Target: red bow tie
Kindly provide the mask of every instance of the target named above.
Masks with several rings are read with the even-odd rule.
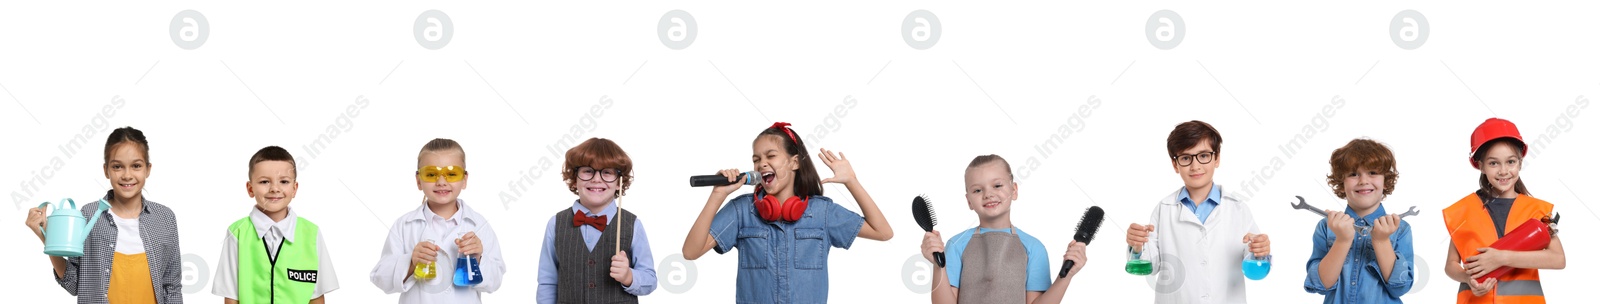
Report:
[[[608,222],[606,215],[600,215],[592,218],[582,211],[580,210],[575,212],[573,220],[573,226],[578,227],[584,225],[589,225],[600,231],[604,231]]]

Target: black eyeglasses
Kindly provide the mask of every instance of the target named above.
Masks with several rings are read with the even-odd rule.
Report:
[[[602,181],[609,183],[617,181],[619,174],[618,170],[609,168],[600,170],[595,169],[591,167],[584,166],[573,169],[577,172],[577,179],[584,181],[588,181],[593,180],[597,172],[598,171]]]
[[[1180,166],[1188,166],[1197,161],[1201,164],[1209,164],[1214,160],[1216,153],[1208,151],[1196,154],[1180,155],[1173,158]]]

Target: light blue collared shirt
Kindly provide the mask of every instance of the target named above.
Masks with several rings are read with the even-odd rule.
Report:
[[[1201,204],[1197,204],[1192,200],[1187,188],[1179,190],[1179,202],[1188,209],[1193,212],[1201,223],[1204,224],[1209,215],[1220,203],[1222,199],[1220,190],[1218,185],[1213,184],[1205,201]]]
[[[1318,222],[1313,237],[1313,252],[1308,262],[1304,287],[1307,292],[1325,295],[1324,303],[1402,303],[1399,297],[1406,294],[1412,287],[1414,276],[1412,237],[1410,225],[1403,221],[1389,239],[1397,255],[1388,279],[1383,281],[1369,233],[1364,235],[1358,232],[1353,241],[1340,272],[1338,280],[1332,287],[1326,289],[1319,273],[1319,265],[1335,241],[1336,235],[1328,228],[1325,219]],[[1354,218],[1354,225],[1358,227],[1371,227],[1378,218],[1387,214],[1381,203],[1375,212],[1361,218],[1348,206],[1344,212]]]
[[[635,217],[632,242],[633,286],[624,286],[624,291],[636,296],[648,295],[656,288],[657,280],[652,254],[642,221]],[[557,290],[558,274],[554,240],[555,236],[557,217],[552,216],[545,229],[541,252],[536,301],[541,304],[555,303]],[[598,242],[602,232],[591,226],[586,225],[578,227],[586,245],[592,251]],[[590,216],[605,216],[609,219],[616,219],[617,209],[614,200],[598,214],[590,214]],[[588,210],[575,200],[571,210],[588,212]]]

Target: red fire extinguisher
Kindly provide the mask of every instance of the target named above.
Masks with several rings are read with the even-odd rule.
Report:
[[[1555,233],[1553,226],[1559,219],[1559,213],[1554,218],[1530,219],[1517,228],[1507,233],[1489,246],[1499,250],[1524,251],[1542,250],[1549,245],[1551,238]],[[1491,278],[1498,278],[1510,272],[1514,268],[1507,266],[1502,266],[1476,279],[1480,284]]]

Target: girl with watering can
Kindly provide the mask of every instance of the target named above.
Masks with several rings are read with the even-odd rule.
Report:
[[[178,232],[172,211],[165,206],[144,199],[142,189],[151,169],[148,152],[149,146],[141,131],[127,126],[113,131],[106,142],[103,170],[112,187],[98,202],[84,205],[78,213],[72,199],[64,200],[48,215],[44,205],[30,209],[25,223],[45,244],[45,251],[53,267],[53,277],[68,293],[78,297],[78,303],[147,303],[170,304],[182,303],[181,266]]]

